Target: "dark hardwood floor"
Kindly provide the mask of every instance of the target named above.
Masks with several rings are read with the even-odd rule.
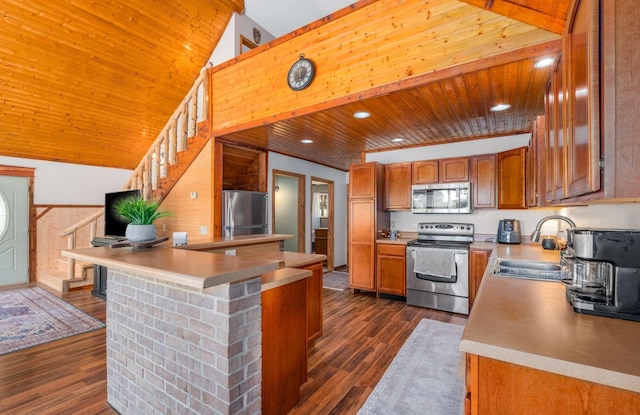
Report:
[[[289,415],[318,414],[355,414],[371,392],[398,351],[421,319],[426,318],[464,325],[467,317],[449,313],[409,306],[401,301],[377,298],[371,293],[353,293],[349,291],[334,291],[324,289],[324,334],[309,351],[309,378],[302,388],[302,402]],[[117,414],[106,402],[105,328],[0,356],[0,414],[88,414]],[[59,296],[81,310],[101,320],[105,321],[105,302],[92,296],[89,291],[78,291]]]

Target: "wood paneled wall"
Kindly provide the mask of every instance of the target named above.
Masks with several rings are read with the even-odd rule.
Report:
[[[40,270],[60,268],[58,262],[61,257],[61,251],[68,248],[68,238],[62,238],[57,234],[94,213],[98,210],[102,209],[102,206],[67,206],[45,205],[35,205],[36,215],[36,270]],[[91,246],[91,226],[86,226],[75,233],[76,243],[76,248],[86,248]],[[96,220],[96,235],[100,236],[104,235],[104,215]]]
[[[283,42],[275,41],[261,47],[259,52],[249,54],[251,59],[236,59],[233,65],[221,65],[211,70],[210,83],[212,134],[220,135],[272,122],[295,115],[305,114],[370,97],[385,94],[404,87],[409,83],[430,74],[436,71],[495,56],[557,39],[558,35],[455,0],[413,0],[400,2],[393,0],[379,0],[357,3],[355,11],[310,31],[298,33]],[[286,82],[287,71],[302,53],[316,64],[316,78],[308,88],[297,92],[291,91]]]
[[[188,242],[210,239],[213,235],[212,218],[212,141],[208,142],[188,170],[176,184],[161,205],[161,210],[168,211],[171,215],[156,221],[157,233],[158,237],[169,237],[171,242],[173,232],[188,232]],[[207,235],[200,235],[200,226],[205,226],[209,229]],[[191,192],[197,192],[197,198],[191,199]]]

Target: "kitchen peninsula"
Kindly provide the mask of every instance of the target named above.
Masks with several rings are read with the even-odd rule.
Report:
[[[640,341],[640,323],[612,318],[592,316],[575,313],[565,298],[565,287],[559,282],[503,277],[492,274],[495,259],[519,259],[559,263],[559,251],[542,250],[539,244],[501,245],[475,243],[493,250],[460,344],[460,349],[467,354],[467,403],[471,414],[501,413],[542,414],[570,413],[581,414],[625,414],[636,413],[640,407],[640,356],[637,352]]]
[[[298,351],[282,350],[296,357],[293,376],[281,376],[293,391],[285,393],[289,402],[297,403],[300,384],[306,380],[307,337],[305,329],[307,281],[312,274],[309,270],[286,268],[281,260],[268,258],[266,246],[277,246],[289,235],[260,235],[252,237],[217,238],[199,246],[199,250],[156,247],[143,250],[104,247],[69,250],[63,252],[64,256],[108,267],[107,314],[107,337],[108,401],[119,413],[183,413],[188,407],[197,412],[232,413],[269,413],[264,407],[285,394],[280,390],[278,396],[266,396],[262,379],[267,379],[274,367],[262,359],[264,342],[281,341],[282,337],[264,335],[263,326],[275,329],[293,324],[301,329],[287,334],[287,345],[295,344]],[[210,251],[236,249],[236,253],[251,250],[251,245],[261,256],[217,254]],[[280,307],[286,308],[287,316],[297,316],[297,321],[278,322],[282,316]],[[323,261],[324,255],[315,255],[308,260]],[[286,301],[288,296],[295,297],[295,301]],[[279,250],[272,255],[281,255]]]

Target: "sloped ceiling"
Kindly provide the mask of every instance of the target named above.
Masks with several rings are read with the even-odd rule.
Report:
[[[240,13],[244,10],[244,0],[166,0],[150,2],[145,0],[107,0],[100,2],[54,2],[39,0],[0,0],[3,15],[0,24],[0,155],[131,169],[135,167],[176,108],[207,61],[234,11]],[[561,32],[570,0],[547,2],[536,0],[465,0],[466,2],[557,33]],[[540,111],[540,91],[531,91],[538,103],[534,106],[524,103],[525,113],[515,115],[520,120]],[[349,151],[375,151],[382,148],[373,141],[362,142]],[[265,146],[286,152],[288,144],[276,137]],[[431,134],[423,125],[410,125],[412,135]],[[267,30],[271,23],[247,10],[247,14]],[[310,122],[316,123],[335,114],[317,114]],[[459,131],[458,127],[441,124],[439,130]],[[267,127],[278,131],[291,127],[284,124]],[[465,128],[471,129],[476,117],[472,113]],[[519,131],[526,127],[519,121],[513,123]],[[453,139],[458,140],[466,133],[463,128]],[[304,2],[296,1],[295,7],[306,7]],[[340,152],[338,145],[325,150]],[[265,130],[246,133],[266,135]],[[413,94],[412,99],[421,99],[422,94]],[[281,14],[277,18],[282,19],[288,14]]]
[[[206,63],[234,12],[240,12],[244,9],[243,0],[119,0],[89,1],[1,0],[0,39],[0,155],[133,169],[137,165],[179,104]]]

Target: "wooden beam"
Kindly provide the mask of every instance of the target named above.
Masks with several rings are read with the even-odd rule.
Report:
[[[516,20],[558,34],[562,34],[566,22],[566,18],[555,17],[549,14],[508,1],[502,0],[459,0],[464,2]]]

